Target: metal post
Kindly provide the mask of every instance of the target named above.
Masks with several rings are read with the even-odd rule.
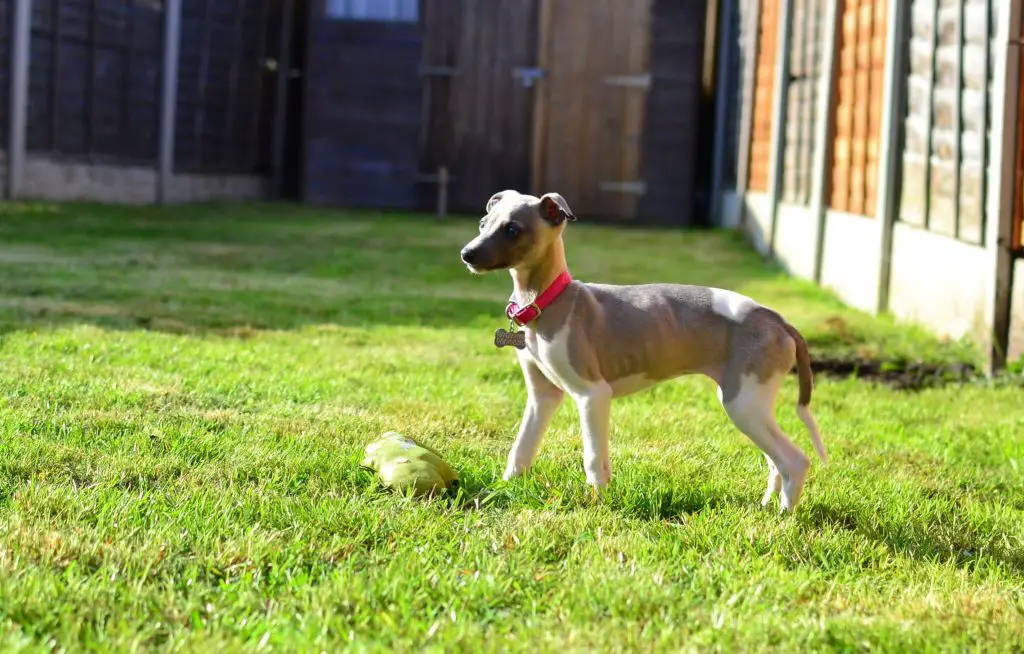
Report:
[[[777,47],[775,69],[773,104],[772,110],[771,161],[769,173],[770,216],[768,242],[768,256],[774,256],[774,247],[779,206],[781,198],[785,165],[785,158],[790,70],[790,48],[792,33],[793,0],[781,0],[780,5]]]
[[[288,107],[291,65],[291,47],[293,16],[293,0],[282,0],[282,12],[276,84],[272,152],[271,157],[272,179],[272,196],[276,199],[282,199],[284,194],[284,170],[285,148],[288,119]]]
[[[891,271],[891,257],[894,225],[900,210],[900,196],[902,184],[902,167],[904,122],[907,81],[907,49],[906,38],[910,4],[904,0],[888,0],[887,15],[886,51],[887,55],[883,81],[883,105],[884,109],[879,139],[879,156],[876,214],[881,218],[880,265],[876,310],[882,312],[888,309]]]
[[[718,63],[716,75],[715,106],[715,128],[713,144],[713,153],[714,157],[711,184],[710,216],[712,225],[722,226],[724,220],[720,217],[721,207],[722,180],[726,158],[725,151],[726,123],[727,109],[734,100],[729,92],[732,87],[730,74],[732,49],[733,45],[730,41],[731,35],[733,0],[722,0],[720,8],[718,43]]]
[[[759,42],[761,7],[761,0],[751,0],[745,9],[749,12],[744,35],[745,42],[745,55],[743,64],[743,83],[744,95],[741,100],[742,109],[738,139],[737,172],[736,192],[738,201],[739,216],[734,220],[729,220],[731,224],[745,224],[745,197],[749,180],[749,164],[753,117],[753,102],[756,83],[756,73]]]
[[[22,191],[26,154],[26,142],[31,28],[31,0],[15,0],[11,54],[11,71],[7,194],[10,199],[19,199],[22,195]]]
[[[995,205],[992,211],[986,211],[989,220],[997,218],[995,229],[986,228],[988,249],[995,255],[995,268],[992,280],[993,312],[992,317],[992,336],[988,356],[989,373],[995,373],[1004,369],[1007,361],[1011,321],[1014,263],[1014,251],[1019,245],[1013,242],[1017,204],[1021,201],[1021,189],[1017,188],[1016,179],[1021,135],[1018,128],[1021,105],[1021,42],[1024,11],[1022,0],[1010,0],[1002,10],[997,22],[1002,26],[996,44],[998,49],[994,97],[1003,101],[993,103],[992,160],[999,162],[999,175],[996,181],[992,201]]]
[[[166,0],[165,7],[163,75],[163,85],[161,99],[158,175],[156,203],[163,205],[169,201],[170,188],[174,165],[175,125],[180,37],[181,0]]]
[[[836,80],[839,69],[839,55],[841,24],[845,0],[828,0],[826,8],[823,42],[824,50],[818,94],[818,117],[816,128],[813,161],[811,201],[811,214],[816,223],[816,235],[813,280],[820,283],[822,273],[826,226],[827,198],[831,192],[831,182],[830,165],[833,154],[834,138]]]

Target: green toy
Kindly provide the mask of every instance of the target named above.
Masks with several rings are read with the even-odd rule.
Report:
[[[387,487],[404,492],[412,490],[413,495],[419,496],[458,487],[458,480],[456,473],[443,461],[438,453],[430,447],[419,444],[412,439],[396,432],[386,432],[382,437],[366,446],[362,466],[376,472],[383,484]]]

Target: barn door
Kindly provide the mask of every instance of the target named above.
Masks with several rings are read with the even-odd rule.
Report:
[[[533,192],[560,192],[577,212],[595,217],[635,219],[638,205],[645,186],[641,171],[643,125],[647,92],[651,80],[648,68],[651,26],[651,0],[540,0],[538,59],[542,74],[535,97],[532,179]]]

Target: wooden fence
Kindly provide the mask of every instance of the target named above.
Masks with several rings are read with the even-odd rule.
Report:
[[[161,115],[163,110],[167,14],[169,6],[180,11],[173,148],[174,171],[184,173],[267,175],[270,169],[277,51],[282,3],[271,0],[185,0],[165,4],[160,0],[32,0],[28,49],[30,63],[27,84],[28,111],[24,127],[27,153],[62,161],[154,168],[160,157]],[[23,0],[0,0],[0,147],[9,147],[10,98],[15,6]]]
[[[1024,352],[1024,301],[1011,322],[1014,277],[1024,284],[1024,262],[1013,263],[1024,254],[1024,154],[1022,150],[1024,87],[1020,82],[1024,2],[1017,0],[760,0],[756,24],[743,30],[741,49],[750,70],[732,77],[748,85],[736,95],[753,99],[736,125],[737,150],[747,161],[720,152],[715,165],[749,169],[748,184],[727,188],[730,171],[717,171],[723,191],[719,204],[733,213],[722,223],[741,223],[756,245],[795,273],[834,289],[845,301],[870,311],[889,311],[952,336],[969,336],[986,344],[996,367],[1012,352]],[[782,92],[781,102],[767,100]]]

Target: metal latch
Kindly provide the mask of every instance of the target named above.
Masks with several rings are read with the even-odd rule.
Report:
[[[529,88],[533,86],[535,80],[545,77],[546,73],[543,69],[536,67],[518,67],[513,70],[513,76],[521,81],[521,82],[524,87]]]

